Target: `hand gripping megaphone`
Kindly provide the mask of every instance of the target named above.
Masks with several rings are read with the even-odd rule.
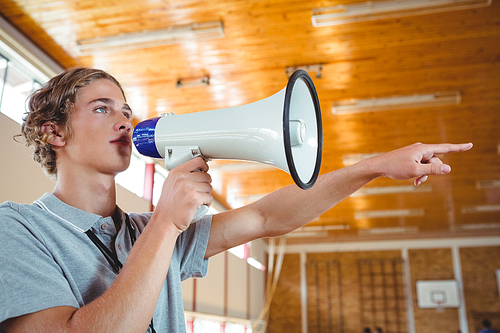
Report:
[[[287,86],[278,93],[260,101],[236,107],[178,115],[169,114],[140,122],[135,128],[133,134],[133,141],[140,154],[155,158],[163,158],[167,169],[169,170],[193,158],[200,156],[207,160],[218,159],[227,159],[258,162],[274,166],[285,171],[291,175],[295,183],[302,189],[308,189],[314,185],[319,173],[322,155],[322,126],[320,106],[316,90],[310,76],[304,70],[297,70],[290,76]],[[193,221],[199,220],[209,209],[203,205],[197,212]]]

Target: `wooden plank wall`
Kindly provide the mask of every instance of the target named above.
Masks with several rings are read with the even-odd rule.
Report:
[[[500,269],[500,246],[486,247],[459,247],[460,261],[462,269],[465,303],[469,333],[480,331],[481,321],[485,318],[489,318],[495,328],[500,329],[500,295],[496,280],[495,270]],[[435,309],[418,309],[415,281],[426,280],[455,280],[452,248],[446,247],[441,248],[436,244],[436,249],[409,249],[408,255],[413,305],[415,333],[456,333],[460,330],[459,313],[457,308],[446,308],[439,312]],[[361,259],[402,258],[402,251],[394,251],[366,250],[354,252],[307,253],[307,262],[318,260],[335,260],[341,262],[341,275],[343,316],[343,333],[361,333],[365,327],[361,318],[360,283],[357,261]],[[282,272],[272,304],[268,329],[269,333],[287,332],[294,333],[302,333],[300,290],[300,255],[295,253],[285,254]],[[315,281],[308,276],[307,284],[308,292],[308,332],[330,332],[325,324],[326,317],[322,308],[322,330],[316,330],[315,299]],[[335,322],[333,332],[342,332]],[[389,332],[383,324],[378,325],[385,332]],[[399,332],[409,332],[406,327]],[[323,297],[326,292],[324,288],[321,290]],[[334,305],[339,300],[331,300]],[[371,327],[373,333],[376,327]]]

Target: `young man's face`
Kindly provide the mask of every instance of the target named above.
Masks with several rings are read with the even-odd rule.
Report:
[[[132,148],[131,143],[132,126],[130,121],[132,117],[132,111],[126,102],[119,87],[107,79],[100,79],[87,86],[80,89],[77,94],[75,104],[69,122],[72,134],[64,147],[65,161],[77,168],[81,167],[90,172],[96,171],[100,173],[114,175],[124,170],[129,166]]]

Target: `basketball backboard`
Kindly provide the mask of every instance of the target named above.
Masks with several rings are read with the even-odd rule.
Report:
[[[458,285],[457,281],[453,280],[433,280],[431,281],[417,281],[416,284],[418,303],[419,308],[427,308],[450,307],[460,307],[460,301]]]

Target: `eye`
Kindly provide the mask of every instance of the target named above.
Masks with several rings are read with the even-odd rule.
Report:
[[[102,106],[95,108],[93,111],[97,113],[107,113],[108,111],[106,107]]]
[[[132,112],[130,111],[124,111],[122,112],[125,117],[130,120],[132,117]]]

